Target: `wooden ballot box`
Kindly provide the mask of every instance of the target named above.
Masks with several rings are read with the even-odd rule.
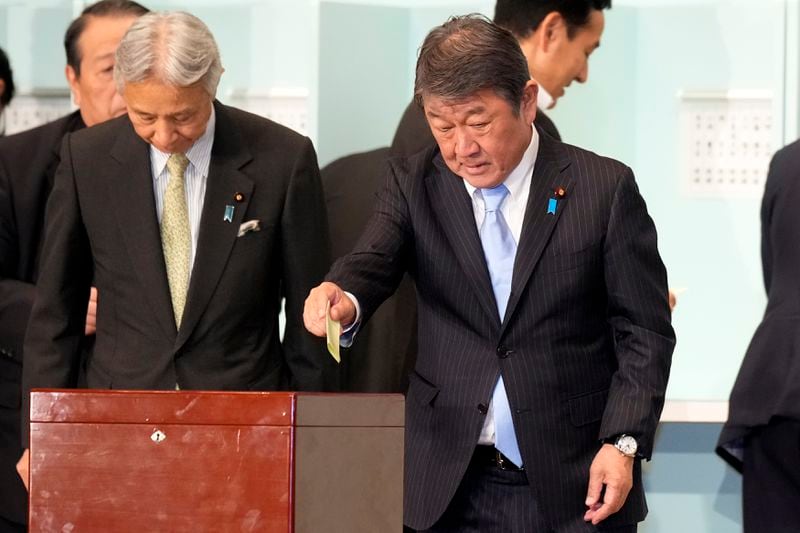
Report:
[[[402,395],[161,391],[35,390],[31,399],[30,531],[85,532],[213,532],[378,533],[402,531],[404,401]]]

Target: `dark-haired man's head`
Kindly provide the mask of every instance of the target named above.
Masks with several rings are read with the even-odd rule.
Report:
[[[102,0],[85,8],[80,16],[71,23],[65,34],[64,43],[67,60],[65,72],[75,103],[80,109],[82,119],[88,127],[126,113],[125,103],[117,92],[113,76],[116,48],[127,30],[138,17],[150,11],[138,3],[128,0]]]
[[[542,103],[544,107],[552,107],[573,80],[583,84],[588,78],[588,59],[592,52],[599,46],[604,27],[603,10],[611,7],[611,0],[498,0],[496,4],[494,22],[510,31],[517,39],[527,59],[529,70],[532,76],[551,99]]]
[[[9,104],[15,93],[15,87],[13,79],[12,71],[9,60],[5,52],[0,48],[0,110],[4,108]]]
[[[492,188],[503,182],[519,162],[530,143],[537,106],[537,86],[530,78],[525,58],[512,34],[479,14],[452,18],[429,33],[421,47],[416,69],[415,96],[421,104],[444,161],[450,170],[476,188]]]

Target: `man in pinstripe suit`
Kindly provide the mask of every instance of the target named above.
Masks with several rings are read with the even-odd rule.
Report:
[[[664,398],[674,340],[667,299],[666,273],[656,247],[656,232],[629,168],[615,161],[561,143],[531,127],[536,113],[536,83],[530,80],[525,59],[512,35],[478,15],[452,19],[428,34],[419,54],[415,89],[438,145],[411,157],[390,159],[389,172],[374,217],[353,253],[336,262],[325,282],[310,292],[304,311],[305,326],[314,334],[324,335],[326,310],[345,327],[345,345],[408,271],[416,282],[419,313],[419,353],[407,396],[405,503],[404,521],[411,529],[424,531],[527,532],[634,531],[646,513],[639,458],[649,458]]]

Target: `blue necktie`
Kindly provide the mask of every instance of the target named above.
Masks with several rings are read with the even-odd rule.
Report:
[[[485,206],[485,216],[480,229],[480,236],[501,320],[503,319],[510,294],[516,246],[512,233],[500,209],[501,204],[510,191],[502,184],[494,188],[481,190]],[[510,407],[502,375],[501,374],[493,393],[493,404],[495,428],[495,447],[518,466],[522,466],[522,461],[514,430]]]

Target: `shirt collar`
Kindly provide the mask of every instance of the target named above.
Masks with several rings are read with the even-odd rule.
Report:
[[[213,104],[211,112],[205,131],[201,137],[197,139],[186,153],[190,163],[201,176],[208,176],[210,164],[211,150],[213,143],[215,128],[215,110]],[[151,144],[150,149],[151,159],[153,162],[154,175],[156,180],[163,173],[169,158],[171,154],[167,153],[161,151]]]
[[[538,87],[537,102],[538,107],[542,109],[551,109],[556,104],[552,96],[542,85],[537,83]]]
[[[508,176],[503,183],[508,188],[511,198],[515,199],[520,197],[526,184],[530,182],[529,179],[531,177],[538,153],[539,141],[539,136],[536,128],[531,127],[532,133],[531,140],[520,161]],[[472,197],[477,189],[465,180],[463,180],[469,194]]]

